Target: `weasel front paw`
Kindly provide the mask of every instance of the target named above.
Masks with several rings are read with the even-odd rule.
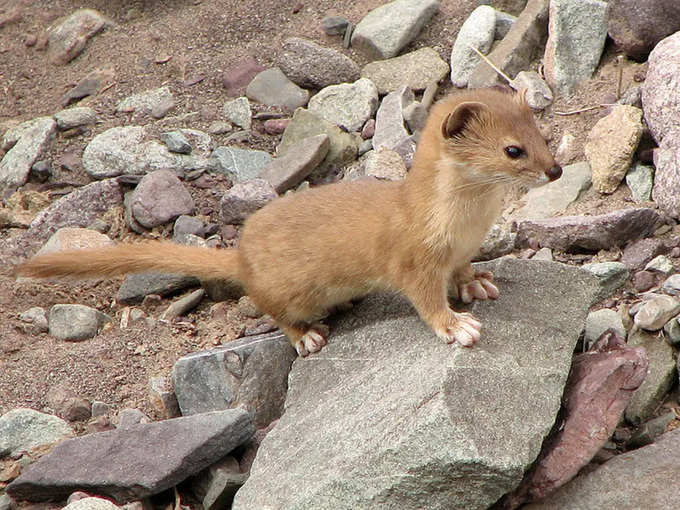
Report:
[[[319,352],[324,345],[328,344],[326,339],[329,333],[329,327],[320,323],[315,323],[310,328],[295,344],[295,348],[299,356],[304,357],[308,356],[311,353]]]
[[[480,339],[481,324],[472,314],[465,312],[460,313],[449,310],[446,324],[440,327],[435,327],[434,330],[437,335],[448,343],[458,342],[460,344],[467,347],[471,346]]]
[[[490,272],[475,272],[473,280],[463,283],[456,284],[457,296],[463,303],[470,303],[475,299],[483,300],[490,299],[497,299],[499,295],[499,290],[492,282],[493,274]]]

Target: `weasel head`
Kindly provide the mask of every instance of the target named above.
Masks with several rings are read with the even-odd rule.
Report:
[[[510,93],[494,89],[481,89],[462,94],[461,99],[453,102],[448,112],[441,116],[439,127],[442,139],[440,157],[440,171],[453,171],[463,183],[471,188],[488,184],[518,184],[530,187],[542,185],[559,178],[563,171],[555,161],[535,122],[532,112],[525,99],[524,92]]]

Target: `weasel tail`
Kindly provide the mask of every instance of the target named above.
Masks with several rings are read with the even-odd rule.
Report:
[[[98,277],[119,275],[149,271],[159,271],[193,276],[204,279],[220,279],[239,280],[239,258],[237,249],[214,249],[179,245],[168,242],[151,241],[137,244],[124,244],[112,247],[106,247],[95,249],[62,251],[41,255],[27,261],[16,269],[16,274],[29,277]]]

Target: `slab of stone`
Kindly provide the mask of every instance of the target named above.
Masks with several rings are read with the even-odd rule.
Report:
[[[442,343],[417,316],[405,299],[382,295],[366,298],[350,313],[331,322],[330,342],[320,354],[295,361],[291,372],[285,413],[262,443],[248,480],[235,497],[233,510],[257,508],[372,508],[485,509],[518,484],[553,424],[571,362],[572,351],[581,330],[586,311],[597,290],[597,279],[580,270],[562,264],[504,259],[482,266],[493,271],[501,293],[497,302],[477,302],[471,310],[484,324],[481,341],[470,350]],[[287,490],[295,480],[309,472],[303,491]],[[516,409],[522,409],[522,420],[517,419]]]
[[[563,173],[560,178],[541,187],[530,189],[524,197],[525,205],[511,216],[514,221],[520,221],[526,219],[541,219],[551,217],[565,211],[569,205],[577,200],[591,185],[591,169],[589,164],[585,162],[581,162],[563,167]]]
[[[283,43],[281,50],[276,58],[276,63],[286,76],[299,86],[309,88],[322,89],[328,86],[348,82],[354,82],[360,78],[360,68],[352,59],[340,52],[331,48],[325,47],[306,39],[294,37],[286,39]]]
[[[609,249],[615,246],[621,246],[627,242],[651,235],[660,223],[660,216],[655,210],[648,208],[633,208],[620,210],[598,216],[565,216],[535,220],[524,220],[518,223],[518,244],[522,246],[527,245],[529,239],[534,239],[542,246],[569,252],[581,250],[594,250]]]
[[[607,35],[607,2],[600,0],[550,0],[549,35],[546,45],[544,57],[544,67],[546,79],[552,88],[559,94],[569,94],[580,83],[590,78],[598,65]]]
[[[216,148],[213,152],[213,156],[217,161],[217,171],[224,174],[236,183],[242,182],[259,177],[264,168],[272,161],[271,155],[265,151],[228,146],[222,146]]]
[[[415,101],[414,93],[407,87],[403,86],[384,97],[376,114],[376,121],[374,135],[372,139],[373,147],[376,150],[382,147],[393,150],[405,139],[410,136],[404,123],[404,109]]]
[[[277,148],[277,156],[281,157],[287,154],[303,140],[321,134],[327,135],[330,141],[330,145],[327,155],[319,166],[308,176],[312,182],[322,181],[326,176],[343,167],[357,158],[358,139],[350,134],[343,131],[337,126],[304,109],[298,109],[285,130],[280,143]]]
[[[592,168],[593,186],[600,193],[613,193],[625,176],[629,169],[643,131],[642,118],[642,111],[638,108],[626,105],[620,105],[612,108],[611,113],[599,120],[588,134],[588,138],[584,147],[585,154]]]
[[[641,330],[632,331],[628,339],[628,344],[643,347],[646,351],[649,361],[649,370],[644,382],[636,391],[625,412],[626,421],[638,425],[652,417],[657,408],[663,401],[666,395],[671,388],[676,377],[676,366],[673,348],[658,335]]]
[[[79,9],[74,12],[60,24],[50,28],[48,32],[48,57],[53,64],[62,65],[66,64],[78,56],[84,49],[88,41],[111,23],[98,11],[91,9]]]
[[[6,488],[13,498],[40,501],[65,498],[73,491],[78,490],[110,497],[121,503],[144,498],[168,489],[219,460],[252,436],[254,429],[248,413],[240,408],[208,413],[145,424],[132,425],[128,428],[95,433],[62,442],[49,454],[42,457]]]
[[[440,1],[436,0],[394,0],[370,11],[356,26],[351,37],[351,45],[356,48],[365,52],[375,59],[384,59],[396,56],[406,46],[417,37],[421,30],[438,10]]]
[[[43,413],[27,408],[16,408],[0,416],[0,458],[10,455],[14,456],[34,448],[55,443],[74,436],[74,432],[67,422],[55,416]]]
[[[6,132],[3,137],[2,146],[7,152],[0,161],[0,189],[17,188],[23,185],[27,182],[32,166],[44,153],[48,148],[51,140],[56,130],[56,122],[50,117],[40,117],[22,123]]]
[[[674,0],[610,0],[609,7],[608,33],[619,49],[637,60],[644,60],[657,43],[666,37],[680,30],[680,10]]]
[[[116,109],[116,113],[133,113],[141,115],[149,115],[155,118],[162,118],[175,104],[174,96],[167,85],[156,89],[152,89],[136,94],[134,94],[124,99],[117,104]]]
[[[54,232],[63,227],[86,227],[111,208],[122,206],[123,200],[121,188],[116,179],[107,179],[81,187],[64,196],[39,213],[31,223],[27,236],[37,241],[46,241]]]
[[[361,130],[366,121],[371,118],[376,111],[379,103],[378,90],[373,82],[365,77],[354,82],[328,86],[311,98],[308,105],[308,110],[326,120],[339,126],[349,132]]]
[[[117,301],[124,304],[131,304],[141,302],[145,296],[152,294],[163,296],[170,295],[182,290],[200,285],[200,281],[193,277],[179,275],[156,273],[135,273],[127,276],[118,291],[116,297]]]
[[[597,301],[601,301],[609,297],[617,290],[624,285],[628,278],[630,272],[626,265],[621,262],[604,262],[600,263],[585,264],[581,267],[598,277],[600,283],[601,289],[598,295]]]
[[[292,111],[299,107],[305,106],[309,99],[309,92],[299,87],[284,75],[280,68],[274,67],[263,71],[257,74],[248,85],[246,89],[246,96],[253,101],[270,106],[280,106]]]
[[[438,82],[444,78],[449,71],[449,66],[433,48],[425,47],[400,56],[384,60],[380,60],[368,63],[361,70],[361,77],[370,79],[376,86],[379,94],[383,95],[393,91],[405,85],[415,91],[424,90],[431,82]]]
[[[297,356],[288,339],[280,332],[276,332],[239,339],[212,350],[196,352],[180,358],[174,365],[172,374],[175,393],[183,416],[242,406],[248,410],[257,428],[265,427],[282,414],[284,401],[286,397],[288,374],[293,361]]]
[[[250,215],[278,196],[272,185],[268,181],[258,178],[242,182],[237,183],[231,188],[225,192],[220,201],[221,220],[228,224],[241,223]]]
[[[194,201],[189,192],[173,171],[166,170],[158,170],[144,176],[134,190],[130,199],[130,206],[132,214],[137,222],[146,228],[152,228],[169,222],[184,214],[192,214],[195,207]]]
[[[488,53],[494,40],[496,21],[496,12],[494,8],[488,5],[480,5],[470,15],[463,24],[460,29],[453,45],[450,58],[451,72],[451,81],[454,86],[462,88],[467,86],[470,77],[481,59],[473,49],[474,48],[484,54]]]
[[[677,459],[680,454],[680,428],[665,434],[654,444],[616,456],[595,470],[579,476],[564,486],[543,502],[526,505],[524,510],[591,510],[595,508],[606,510],[637,510],[643,508],[672,508],[680,498],[680,487],[677,483]]]
[[[634,201],[637,203],[649,202],[652,198],[651,196],[654,183],[654,168],[652,167],[638,162],[631,167],[626,174],[626,183],[631,192]]]
[[[259,177],[269,182],[279,195],[289,189],[294,188],[313,172],[324,159],[330,150],[330,138],[325,134],[320,134],[305,139],[301,141],[284,155],[273,159],[262,171]]]
[[[508,33],[487,56],[497,67],[510,77],[515,77],[519,72],[529,69],[531,63],[543,50],[547,34],[549,0],[529,0]],[[497,73],[486,62],[479,62],[469,78],[468,88],[477,88],[504,83]],[[502,8],[495,2],[494,5],[498,8]]]

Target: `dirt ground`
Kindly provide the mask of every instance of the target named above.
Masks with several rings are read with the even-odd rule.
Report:
[[[321,0],[293,2],[274,0],[92,0],[88,1],[46,0],[0,0],[0,17],[18,6],[21,18],[0,28],[0,124],[59,112],[61,95],[93,69],[106,67],[111,73],[108,89],[79,103],[96,109],[102,121],[79,136],[68,138],[58,134],[49,151],[55,173],[50,181],[62,183],[52,197],[89,181],[82,168],[69,172],[57,163],[65,153],[81,154],[88,141],[106,129],[132,122],[126,115],[114,114],[115,103],[128,95],[164,85],[169,85],[178,103],[169,116],[198,112],[191,121],[171,123],[172,127],[189,127],[203,130],[220,117],[221,106],[227,99],[221,79],[223,72],[249,55],[265,66],[272,65],[285,37],[300,36],[342,51],[364,66],[367,57],[353,50],[343,50],[341,38],[324,35],[320,21],[329,14],[342,14],[355,23],[383,0]],[[5,249],[21,231],[14,229],[0,231],[0,350],[0,414],[19,406],[48,411],[48,393],[57,385],[69,386],[80,396],[110,404],[114,412],[126,407],[136,407],[157,419],[157,414],[148,401],[148,377],[169,374],[174,362],[183,355],[228,341],[254,322],[235,313],[236,302],[229,302],[211,315],[212,302],[205,300],[182,324],[141,323],[123,331],[116,325],[90,340],[70,343],[27,331],[17,316],[34,305],[48,308],[55,303],[79,303],[95,307],[120,320],[122,307],[113,301],[121,280],[70,283],[16,282],[11,276],[11,266],[20,259]],[[615,62],[616,51],[608,45],[599,72],[570,99],[559,98],[554,106],[538,116],[554,149],[565,131],[574,134],[581,153],[585,134],[605,112],[604,108],[567,116],[554,115],[554,111],[567,111],[609,102],[617,87],[619,67]],[[24,43],[32,36],[39,36],[55,21],[81,7],[95,8],[113,20],[114,25],[92,39],[80,56],[65,66],[50,65],[45,52]],[[443,0],[439,12],[407,51],[430,45],[448,62],[452,44],[462,23],[479,2],[474,0]],[[579,212],[602,212],[630,205],[625,185],[613,197],[603,199],[591,192]],[[242,146],[273,151],[280,137],[265,135],[258,120],[251,135]],[[192,184],[191,191],[210,220],[218,222],[216,195]],[[644,71],[644,65],[623,61],[623,91]],[[171,300],[140,305],[149,316],[156,318]],[[113,234],[117,241],[137,234],[121,231]],[[169,121],[148,119],[143,122],[167,126]],[[448,93],[452,86],[443,83],[439,94]],[[169,229],[157,229],[152,235],[168,235]],[[213,136],[217,146],[223,143],[223,136]],[[223,184],[214,183],[218,192]]]

